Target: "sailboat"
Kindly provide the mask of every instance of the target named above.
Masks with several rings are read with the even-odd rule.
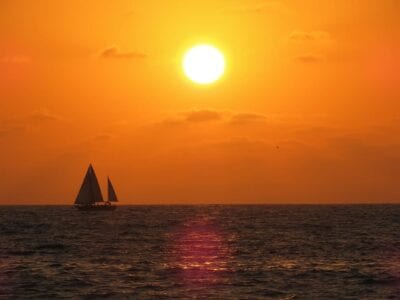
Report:
[[[94,170],[92,165],[90,164],[78,194],[75,201],[74,206],[80,210],[89,211],[111,211],[115,210],[117,206],[111,204],[114,202],[119,202],[114,188],[111,182],[110,178],[108,178],[108,197],[107,201],[104,201],[98,181]]]

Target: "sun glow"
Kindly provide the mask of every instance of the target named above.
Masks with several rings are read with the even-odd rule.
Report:
[[[187,77],[191,80],[196,83],[205,85],[213,83],[221,78],[225,70],[225,59],[223,54],[216,48],[212,46],[208,45],[199,45],[190,49],[185,55],[183,61],[183,69]]]

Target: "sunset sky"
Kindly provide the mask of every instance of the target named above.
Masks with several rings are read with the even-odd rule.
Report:
[[[217,203],[376,203],[400,202],[400,0],[284,0],[270,1],[236,0],[169,1],[141,0],[74,0],[64,1],[42,0],[0,0],[0,204],[72,204],[89,163],[93,164],[105,193],[106,175],[111,176],[122,204]],[[182,70],[182,59],[188,48],[200,43],[212,44],[225,54],[227,68],[221,80],[209,86],[197,85],[186,78]]]

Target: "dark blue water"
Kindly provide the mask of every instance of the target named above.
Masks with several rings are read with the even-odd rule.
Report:
[[[400,206],[383,206],[142,206],[120,207],[114,212],[81,212],[68,207],[0,207],[0,298],[37,298],[42,299],[59,298],[206,299],[400,299]]]

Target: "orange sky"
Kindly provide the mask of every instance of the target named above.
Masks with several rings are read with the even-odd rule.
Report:
[[[0,7],[0,204],[69,204],[73,202],[88,164],[92,162],[104,187],[107,174],[111,177],[123,203],[307,203],[400,202],[400,2],[396,0],[341,0],[233,1],[223,0],[181,1],[74,0],[64,1],[42,0],[2,0]],[[184,77],[181,67],[182,56],[190,46],[200,42],[213,44],[226,54],[228,68],[222,80],[211,86],[197,86]]]

